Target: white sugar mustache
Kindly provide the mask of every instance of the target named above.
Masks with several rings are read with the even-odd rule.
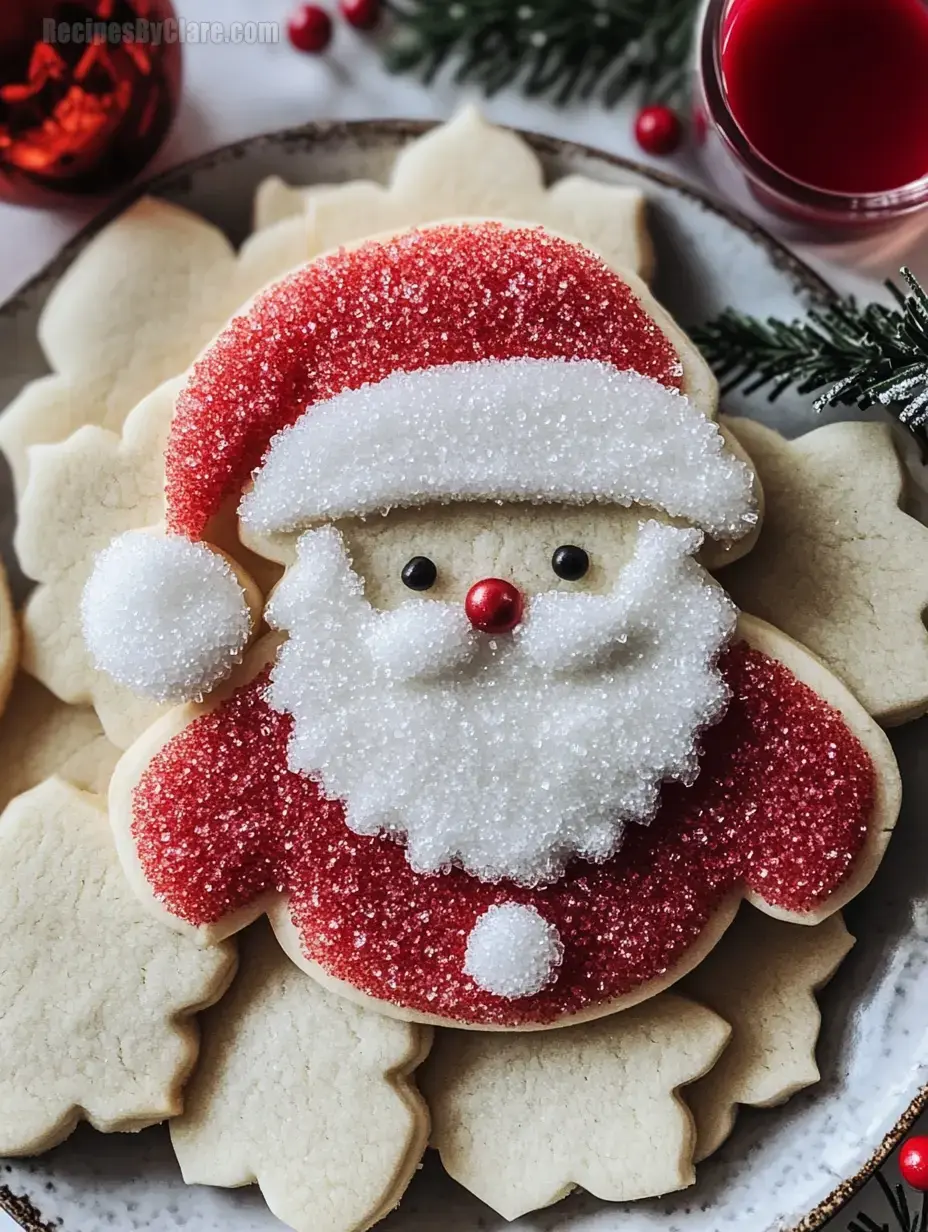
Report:
[[[696,737],[723,713],[728,696],[714,661],[734,627],[735,609],[692,558],[702,537],[652,520],[642,524],[635,555],[609,596],[550,592],[530,600],[524,623],[511,637],[489,638],[472,630],[461,605],[419,598],[391,612],[376,611],[365,599],[338,532],[330,527],[306,533],[299,542],[298,561],[281,583],[268,610],[269,623],[289,631],[267,693],[272,706],[295,717],[288,757],[292,768],[317,777],[328,797],[344,801],[347,825],[360,834],[389,833],[405,839],[408,861],[419,872],[436,872],[456,864],[483,880],[509,879],[529,885],[555,880],[573,856],[602,861],[616,852],[628,821],[646,822],[653,816],[663,780],[693,780],[698,770]]]
[[[551,672],[581,671],[605,665],[623,650],[630,650],[630,639],[648,635],[648,603],[655,592],[671,583],[703,541],[700,532],[675,528],[651,521],[642,527],[642,538],[635,556],[623,572],[620,584],[607,595],[553,591],[538,595],[527,604],[525,620],[513,633],[513,652],[521,652],[534,667]],[[484,657],[498,657],[507,653],[508,642],[484,639],[473,630],[460,604],[411,601],[392,611],[380,613],[367,634],[367,645],[372,657],[395,680],[434,679],[459,670],[484,651]]]

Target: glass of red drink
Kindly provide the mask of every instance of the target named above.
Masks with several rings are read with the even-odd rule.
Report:
[[[751,197],[770,212],[817,236],[885,225],[928,204],[928,0],[707,0],[696,50],[695,130],[709,171],[724,190],[736,199]]]

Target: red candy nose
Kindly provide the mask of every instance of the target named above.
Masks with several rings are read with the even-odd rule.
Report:
[[[520,623],[523,611],[523,597],[519,589],[509,582],[496,578],[489,578],[477,582],[470,588],[465,599],[465,612],[474,627],[489,634],[501,634],[510,632]]]

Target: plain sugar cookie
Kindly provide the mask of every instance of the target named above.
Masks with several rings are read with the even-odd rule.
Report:
[[[182,1088],[196,1060],[198,1035],[192,1015],[222,995],[234,971],[234,953],[229,946],[204,949],[148,917],[135,900],[118,864],[103,802],[53,777],[10,803],[0,818],[0,935],[3,939],[0,971],[0,1155],[27,1155],[47,1150],[66,1138],[83,1118],[103,1132],[137,1130],[179,1112]]]
[[[97,425],[85,425],[63,443],[33,448],[28,482],[20,502],[15,544],[22,570],[38,583],[28,599],[23,613],[24,667],[58,697],[73,705],[93,705],[111,742],[125,748],[162,713],[156,703],[137,697],[94,668],[83,640],[80,618],[81,594],[95,554],[103,550],[116,535],[161,521],[164,511],[162,455],[180,382],[170,380],[159,387],[132,410],[120,435]]]
[[[765,524],[758,545],[749,557],[725,570],[723,582],[739,606],[771,622],[803,643],[851,688],[868,711],[884,725],[903,723],[921,715],[928,707],[928,635],[923,616],[928,604],[928,529],[901,508],[906,475],[887,424],[846,422],[825,426],[791,442],[760,424],[742,419],[726,419],[726,425],[748,450],[759,472],[766,494]]]
[[[240,279],[254,291],[317,255],[383,232],[397,232],[421,224],[463,217],[491,217],[543,225],[587,244],[612,265],[650,280],[655,259],[648,230],[644,194],[631,186],[606,184],[578,175],[563,177],[548,187],[539,157],[518,134],[487,122],[475,107],[467,106],[451,120],[409,143],[397,156],[386,187],[368,180],[298,189],[273,176],[260,185],[255,197],[255,234],[242,246]]]
[[[56,774],[80,788],[93,793],[104,793],[119,753],[103,735],[99,719],[90,707],[70,706],[62,702],[27,673],[19,673],[15,680],[8,707],[0,718],[0,812],[16,796],[36,786],[45,779]]]
[[[413,1083],[413,1071],[428,1052],[432,1032],[370,1013],[322,989],[286,959],[267,925],[260,922],[242,936],[239,973],[228,996],[202,1019],[203,1043],[198,1068],[185,1093],[185,1112],[170,1123],[172,1140],[186,1183],[235,1187],[258,1182],[272,1212],[296,1232],[363,1232],[395,1207],[419,1164],[428,1136],[429,1114]]]
[[[28,384],[0,418],[0,445],[12,467],[17,493],[23,492],[28,471],[28,450],[34,445],[62,440],[84,424],[95,424],[118,431],[131,409],[162,382],[182,372],[241,302],[235,253],[222,233],[199,217],[167,202],[145,197],[130,206],[91,240],[57,283],[44,308],[39,323],[39,341],[52,373]]]
[[[431,1055],[419,1075],[433,1118],[431,1142],[451,1176],[508,1220],[557,1202],[578,1186],[609,1202],[628,1201],[669,1193],[692,1184],[695,1135],[692,1119],[677,1094],[680,1087],[699,1078],[716,1063],[729,1038],[729,1026],[717,1014],[674,994],[665,994],[646,1004],[596,1022],[554,1032],[505,1035],[451,1031],[438,1031]]]
[[[21,640],[18,619],[13,604],[5,569],[0,563],[0,713],[2,713],[11,692],[19,658]]]
[[[717,1011],[732,1026],[732,1041],[712,1071],[687,1089],[685,1098],[697,1124],[697,1162],[713,1153],[732,1132],[739,1104],[769,1108],[785,1101],[798,1091],[820,1080],[814,1054],[822,1017],[814,994],[830,980],[854,943],[839,914],[809,928],[773,919],[745,905],[719,945],[680,985],[680,991]]]

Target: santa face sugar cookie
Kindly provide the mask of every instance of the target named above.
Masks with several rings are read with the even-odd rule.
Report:
[[[250,545],[289,564],[264,613],[273,629],[213,697],[179,708],[139,740],[116,769],[110,799],[123,861],[141,895],[162,915],[215,941],[267,910],[290,957],[326,984],[399,1017],[471,1027],[525,1030],[593,1019],[649,997],[690,970],[722,935],[744,896],[772,915],[808,923],[828,917],[864,885],[878,863],[898,810],[898,777],[886,739],[848,692],[797,644],[737,610],[696,558],[705,534],[724,544],[755,533],[758,513],[752,468],[730,450],[714,421],[714,388],[687,342],[637,288],[583,248],[540,230],[477,223],[439,226],[332,255],[283,280],[236,320],[195,368],[179,401],[166,454],[168,522],[179,552],[203,554],[202,586],[178,588],[154,563],[164,550],[146,535],[103,553],[84,593],[85,635],[98,662],[121,640],[118,670],[164,695],[201,694],[244,648],[228,649],[228,620],[245,602],[199,540],[216,507],[241,490],[240,516]],[[198,626],[173,662],[158,655],[99,602],[126,574],[112,565],[122,550],[138,565],[133,603],[150,602],[162,632],[219,613],[213,645]]]

